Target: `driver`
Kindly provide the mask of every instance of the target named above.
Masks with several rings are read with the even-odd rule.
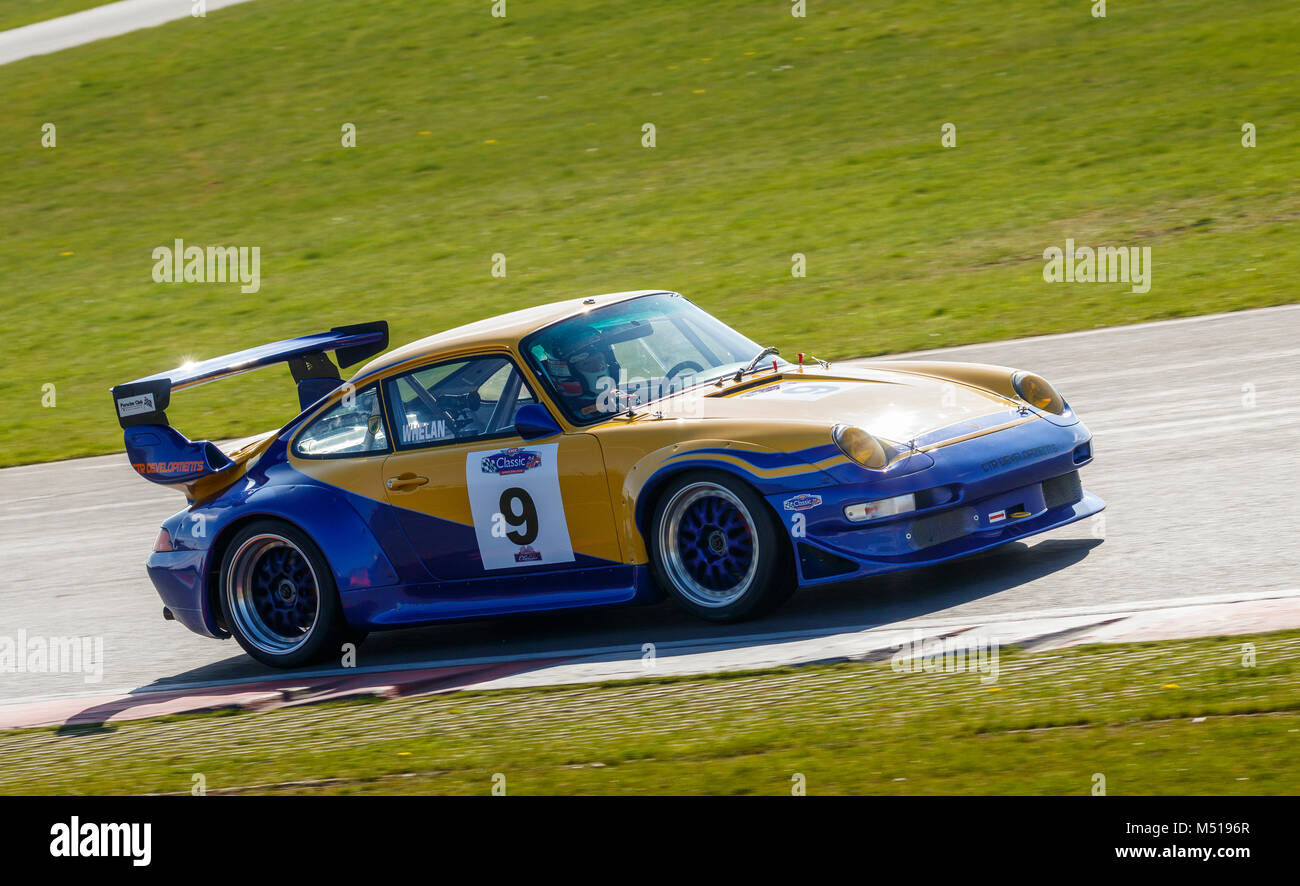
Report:
[[[596,329],[578,324],[565,324],[546,345],[548,357],[542,362],[556,389],[565,399],[569,407],[583,416],[591,416],[600,410],[600,393],[613,390],[620,371],[611,347],[603,342],[600,332]]]

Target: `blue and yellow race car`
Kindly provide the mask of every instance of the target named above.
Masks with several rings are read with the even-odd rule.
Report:
[[[346,326],[188,365],[112,388],[130,462],[142,478],[185,492],[189,506],[165,521],[147,567],[169,617],[208,637],[234,637],[250,655],[272,666],[295,666],[332,655],[374,630],[498,614],[654,601],[666,593],[695,615],[721,623],[756,616],[779,604],[797,587],[837,582],[941,562],[1024,538],[1096,514],[1105,504],[1081,487],[1078,469],[1092,460],[1090,433],[1050,383],[1031,373],[990,365],[907,361],[841,369],[817,360],[783,360],[674,292],[638,290],[530,308],[446,331],[389,352],[386,322]],[[289,364],[303,412],[281,428],[225,448],[182,436],[165,417],[171,392],[278,362]],[[346,383],[337,367],[366,362]]]

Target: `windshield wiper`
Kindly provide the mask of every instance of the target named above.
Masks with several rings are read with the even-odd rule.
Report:
[[[745,367],[738,369],[732,380],[737,382],[741,381],[744,374],[754,371],[755,368],[765,357],[779,355],[779,349],[772,346],[766,346]]]
[[[705,385],[714,384],[721,386],[727,375],[726,373],[674,390],[660,389],[659,393],[644,402],[640,402],[626,406],[610,415],[611,420],[625,415],[630,418],[634,416],[636,408],[644,407],[670,396],[679,395]],[[734,381],[740,381],[744,374],[753,372],[759,363],[767,357],[779,355],[779,349],[773,346],[766,346],[747,365],[738,369],[732,377]]]

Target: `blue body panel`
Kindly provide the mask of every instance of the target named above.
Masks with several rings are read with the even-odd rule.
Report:
[[[208,636],[225,637],[213,591],[218,568],[213,547],[248,519],[271,518],[289,521],[313,538],[330,564],[349,625],[366,630],[510,613],[645,602],[662,598],[646,567],[577,554],[574,563],[506,575],[486,573],[477,559],[472,527],[423,515],[322,483],[293,468],[286,460],[286,442],[296,428],[291,424],[238,481],[214,499],[197,504],[165,521],[175,550],[151,555],[147,569],[164,603],[187,628]],[[789,532],[801,586],[817,585],[927,565],[985,550],[1085,518],[1100,511],[1105,503],[1087,492],[1049,506],[1043,482],[1060,484],[1091,458],[1089,431],[1071,414],[1056,421],[1034,420],[925,452],[915,451],[877,472],[846,462],[820,470],[812,465],[838,454],[833,443],[794,453],[692,450],[663,464],[652,481],[699,466],[726,471],[749,482],[763,495]],[[852,524],[844,515],[844,505],[921,492],[916,512]],[[1012,509],[1022,515],[989,525],[988,514]],[[431,556],[414,548],[413,537],[438,546]],[[724,454],[752,466],[754,472],[711,456]],[[779,468],[781,477],[761,476]]]
[[[250,519],[279,519],[309,534],[329,562],[349,625],[364,630],[497,614],[625,603],[657,597],[644,568],[579,554],[567,567],[552,566],[506,576],[488,575],[477,561],[466,558],[453,572],[434,578],[414,548],[401,522],[419,521],[424,539],[436,539],[440,548],[459,551],[473,546],[473,528],[407,510],[398,515],[398,507],[319,482],[295,469],[284,460],[290,427],[281,436],[246,475],[219,496],[170,517],[162,524],[172,538],[173,551],[152,553],[147,562],[148,573],[164,603],[188,629],[207,636],[224,638],[229,634],[219,623],[219,606],[213,594],[219,564],[213,544]]]
[[[794,544],[812,547],[852,564],[856,568],[810,575],[805,555],[798,558],[801,585],[829,583],[928,565],[982,551],[1074,522],[1101,511],[1106,503],[1079,487],[1077,499],[1072,495],[1053,504],[1045,499],[1044,482],[1070,487],[1072,474],[1092,460],[1089,431],[1076,420],[1066,426],[1038,420],[942,447],[934,452],[933,464],[920,470],[877,472],[842,464],[828,471],[837,482],[814,490],[818,503],[795,499],[780,491],[764,496],[782,518]],[[909,494],[918,494],[916,511],[855,523],[845,517],[844,506]],[[803,516],[796,529],[795,513]],[[989,515],[1003,515],[991,523]]]

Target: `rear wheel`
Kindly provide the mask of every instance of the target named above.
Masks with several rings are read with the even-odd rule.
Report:
[[[238,643],[249,655],[266,664],[277,667],[293,667],[340,655],[342,644],[365,636],[351,631],[345,622],[332,573],[319,549],[306,534],[286,523],[269,520],[256,522],[239,531],[225,550],[220,575],[220,599],[223,615]]]
[[[748,485],[723,473],[690,473],[673,482],[659,498],[652,520],[650,540],[652,566],[658,582],[680,605],[702,618],[718,622],[734,622],[759,615],[780,605],[795,590],[787,545],[763,499]]]

